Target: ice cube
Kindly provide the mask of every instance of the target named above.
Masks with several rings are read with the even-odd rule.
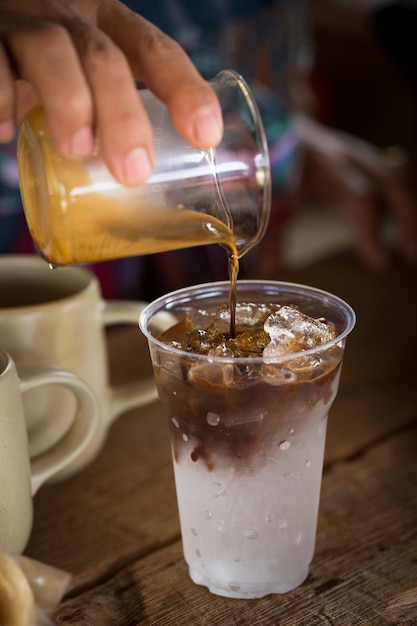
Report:
[[[226,342],[222,342],[222,343],[211,349],[208,353],[208,358],[213,357],[232,358],[234,357],[234,353],[232,349],[228,347]]]
[[[335,369],[339,363],[340,363],[343,351],[339,346],[334,346],[319,353],[305,354],[307,355],[296,357],[285,364],[294,372],[295,372],[299,380],[312,380],[320,378],[325,374]]]
[[[240,333],[234,338],[228,340],[226,345],[232,352],[233,356],[238,357],[245,357],[262,356],[264,350],[270,341],[270,337],[266,331],[262,328],[252,328],[251,330],[247,330]]]
[[[230,329],[230,310],[228,306],[224,305],[217,310],[214,317],[213,322],[213,328],[219,332],[223,334],[229,333]]]
[[[287,384],[294,383],[298,380],[297,374],[289,368],[280,366],[281,365],[276,365],[272,364],[264,364],[262,368],[262,379],[267,383],[271,385],[278,386]]]
[[[238,302],[236,306],[236,325],[241,329],[253,327],[266,319],[277,307],[273,305],[253,303],[240,303]]]
[[[155,354],[154,361],[154,365],[161,369],[161,376],[165,372],[169,372],[171,379],[175,377],[179,379],[183,379],[183,359],[172,354],[162,350],[158,350],[157,354]]]
[[[199,330],[195,329],[187,332],[182,341],[182,349],[186,351],[201,354],[208,354],[213,349],[224,342],[224,337],[212,327],[204,330]]]
[[[322,319],[316,319],[304,314],[297,309],[293,307],[285,305],[268,317],[265,322],[264,329],[271,339],[270,343],[265,347],[263,355],[265,359],[269,360],[284,355],[305,350],[327,343],[336,337],[336,333],[333,327]]]
[[[194,387],[203,390],[209,390],[213,391],[217,389],[223,390],[230,386],[233,382],[234,365],[233,364],[216,362],[205,361],[200,363],[193,364],[188,371],[188,380]]]
[[[239,331],[251,328],[264,321],[277,307],[277,305],[269,304],[262,304],[247,302],[237,302],[236,307],[236,326]],[[225,305],[217,310],[213,323],[213,325],[220,333],[228,333],[230,329],[230,308]]]
[[[193,329],[201,330],[205,330],[209,328],[213,322],[215,315],[214,311],[208,311],[204,309],[192,310],[188,315],[188,319],[190,324]]]

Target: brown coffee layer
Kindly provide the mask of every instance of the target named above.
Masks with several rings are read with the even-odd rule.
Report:
[[[194,353],[212,354],[213,344],[230,346],[229,336],[211,325],[204,329],[195,329],[187,318],[160,335],[160,340],[189,352],[189,356],[162,351],[154,364],[156,380],[161,401],[171,416],[170,424],[174,458],[179,462],[183,454],[190,454],[193,461],[203,461],[210,471],[220,462],[232,463],[237,467],[250,465],[254,457],[270,442],[275,445],[281,431],[283,435],[291,430],[310,427],[314,408],[319,401],[329,406],[335,395],[333,383],[338,372],[343,354],[343,348],[334,345],[316,353],[298,354],[282,363],[265,362],[259,359],[239,359],[235,364],[232,359],[202,359]],[[258,346],[257,357],[269,340],[263,329],[263,320],[253,327],[238,326],[236,336],[238,347],[237,356],[242,356],[241,348],[248,344],[249,355],[254,356],[252,337]],[[248,343],[244,335],[250,335]]]

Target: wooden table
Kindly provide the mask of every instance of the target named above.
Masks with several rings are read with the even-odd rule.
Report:
[[[158,403],[125,414],[111,427],[106,444],[95,461],[81,473],[61,484],[44,487],[36,496],[33,532],[26,555],[72,573],[72,585],[55,616],[57,624],[122,626],[151,625],[165,626],[236,625],[307,626],[406,625],[417,624],[417,279],[415,268],[393,267],[381,274],[369,273],[347,254],[305,269],[284,273],[280,278],[317,286],[343,297],[356,309],[358,319],[356,328],[348,341],[339,394],[330,415],[315,556],[306,583],[290,593],[253,600],[236,600],[217,597],[190,581],[182,554],[166,418]],[[148,350],[138,329],[113,329],[109,336],[112,381],[127,381],[151,372]]]

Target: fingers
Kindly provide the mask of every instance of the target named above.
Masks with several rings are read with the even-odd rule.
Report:
[[[414,263],[417,259],[417,214],[410,197],[401,181],[384,167],[371,175],[363,170],[357,171],[356,175],[368,180],[367,191],[360,193],[354,189],[347,187],[341,199],[341,207],[348,216],[355,230],[358,252],[365,264],[374,269],[384,268],[388,261],[387,248],[381,234],[381,204],[393,216],[398,237],[396,246],[401,257],[407,262]]]
[[[353,228],[359,255],[366,265],[375,269],[383,268],[388,262],[387,248],[381,232],[381,207],[387,210],[394,219],[399,236],[396,243],[400,254],[407,262],[417,261],[417,212],[403,181],[393,169],[389,167],[379,152],[368,143],[341,132],[321,128],[317,125],[303,125],[301,138],[306,144],[306,161],[307,181],[314,193],[342,209],[349,219]]]
[[[332,154],[332,158],[328,158],[328,154],[324,154],[315,146],[313,150],[310,145],[306,152],[306,184],[310,193],[342,211],[347,217],[352,227],[358,254],[365,265],[373,269],[381,269],[386,263],[387,259],[385,250],[380,237],[374,193],[374,187],[369,177],[355,167],[348,159]]]
[[[412,262],[417,261],[417,211],[406,185],[405,179],[401,176],[402,172],[400,168],[390,166],[387,161],[379,151],[360,141],[351,144],[350,157],[358,170],[368,177],[372,182],[375,188],[374,195],[379,197],[395,221],[398,233],[398,250],[405,261]]]
[[[69,27],[80,57],[94,97],[96,132],[101,154],[112,172],[124,184],[137,184],[142,182],[150,175],[153,162],[153,138],[152,129],[137,91],[131,70],[123,53],[102,30],[94,29],[94,37],[91,36],[91,28],[82,21],[75,21]]]
[[[399,248],[405,261],[413,263],[417,262],[417,213],[416,208],[407,192],[395,183],[388,193],[390,199],[390,203],[395,213],[399,228],[399,237],[400,241]]]
[[[35,88],[39,102],[44,106],[50,132],[59,152],[67,157],[78,157],[87,155],[93,150],[95,134],[98,140],[103,157],[110,170],[119,181],[128,184],[140,184],[150,175],[152,160],[152,131],[137,93],[128,64],[122,53],[107,36],[94,26],[75,16],[73,20],[67,20],[67,28],[57,24],[45,23],[35,28],[18,31],[10,38],[10,47],[19,68],[20,75]]]
[[[394,218],[397,226],[398,234],[398,249],[404,261],[413,263],[417,261],[417,213],[415,205],[405,185],[405,183],[395,170],[383,164],[378,173],[378,181],[380,193],[384,197],[386,206]]]
[[[357,168],[349,161],[336,159],[326,165],[327,175],[324,182],[332,200],[347,216],[351,224],[356,242],[358,254],[364,264],[370,268],[377,270],[382,269],[387,263],[387,252],[381,239],[378,204],[373,181],[362,170]]]
[[[367,196],[353,195],[348,193],[340,200],[340,207],[349,218],[353,228],[356,244],[358,254],[364,264],[371,269],[378,270],[382,269],[386,266],[388,261],[387,252],[381,240],[379,229],[379,224],[373,204],[373,199]]]
[[[70,157],[87,155],[92,150],[94,141],[92,128],[93,120],[93,102],[88,84],[81,67],[78,56],[67,31],[59,25],[45,23],[34,29],[17,31],[10,39],[10,48],[16,61],[21,76],[34,87],[39,101],[44,106],[51,135],[59,151],[65,156]]]
[[[5,10],[7,19],[0,26],[0,35],[7,44],[7,51],[0,49],[0,141],[10,139],[11,122],[22,104],[22,93],[32,105],[36,102],[44,106],[50,131],[59,151],[66,157],[82,156],[91,152],[96,137],[106,164],[117,179],[127,184],[137,184],[144,181],[151,172],[153,160],[153,141],[152,130],[134,83],[135,78],[145,81],[150,89],[167,104],[174,124],[187,141],[200,147],[216,146],[222,135],[222,118],[219,104],[213,91],[198,73],[182,49],[154,26],[132,12],[122,2],[93,0],[89,3],[79,0],[63,4],[57,0],[44,0],[33,5],[21,0],[13,0]],[[11,78],[13,69],[21,80],[17,86]]]
[[[180,46],[148,21],[130,11],[122,5],[117,5],[116,12],[111,4],[112,10],[101,15],[101,23],[113,40],[118,41],[121,48],[129,60],[135,78],[143,81],[150,90],[168,106],[172,120],[176,128],[188,142],[199,147],[205,148],[217,145],[222,140],[223,124],[220,106],[216,96],[210,86],[202,78],[188,57]]]

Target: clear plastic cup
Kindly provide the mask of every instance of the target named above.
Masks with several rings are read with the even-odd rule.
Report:
[[[300,585],[306,579],[314,551],[328,413],[337,393],[346,339],[355,325],[355,315],[350,306],[334,295],[306,286],[278,282],[240,281],[237,285],[237,302],[253,303],[255,309],[269,303],[295,305],[304,313],[314,318],[324,318],[335,325],[336,337],[316,347],[276,357],[224,357],[194,353],[181,349],[178,343],[166,344],[159,339],[161,332],[184,320],[191,311],[198,311],[202,325],[210,311],[228,302],[229,282],[206,284],[176,291],[158,299],[146,307],[140,317],[140,327],[148,340],[160,400],[168,415],[183,547],[191,578],[195,583],[207,586],[212,593],[235,598],[252,598],[274,593],[284,593]]]

